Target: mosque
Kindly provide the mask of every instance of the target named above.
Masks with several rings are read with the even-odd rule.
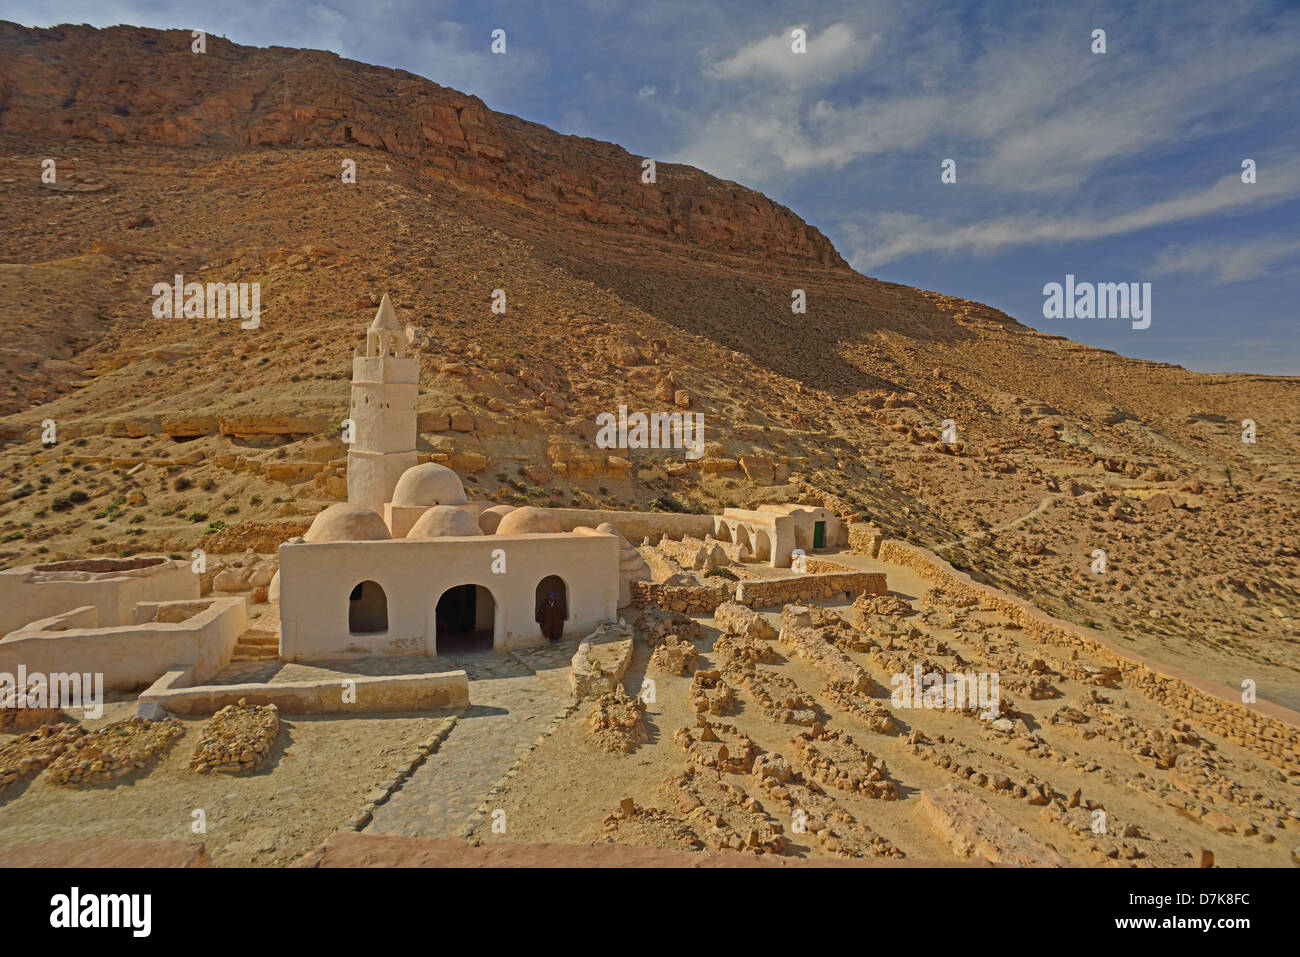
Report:
[[[407,354],[406,338],[386,295],[367,334],[366,354],[355,356],[351,400],[352,439],[348,455],[348,501],[325,508],[303,536],[279,548],[280,659],[309,660],[344,654],[441,653],[488,648],[498,650],[543,641],[541,607],[552,594],[565,634],[586,634],[617,615],[620,596],[620,551],[631,547],[613,529],[579,528],[567,532],[543,510],[468,501],[461,480],[451,469],[436,463],[417,464],[416,435],[417,358]]]
[[[354,356],[347,477],[348,501],[324,508],[304,535],[279,547],[280,660],[301,661],[346,655],[427,654],[483,649],[503,650],[545,641],[544,626],[554,634],[585,636],[630,603],[631,581],[650,576],[645,564],[614,523],[631,533],[633,519],[656,521],[647,513],[593,513],[593,525],[576,524],[564,509],[541,509],[468,501],[460,477],[440,463],[418,463],[416,417],[419,369],[387,294],[367,334],[366,354]],[[691,516],[703,524],[698,534],[716,533],[720,541],[737,543],[745,558],[788,568],[795,550],[833,546],[846,536],[838,520],[826,510],[809,506],[765,506],[756,511],[729,509],[721,516]]]

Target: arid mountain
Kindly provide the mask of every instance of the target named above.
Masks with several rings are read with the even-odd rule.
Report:
[[[641,183],[641,159],[611,144],[560,135],[418,77],[315,52],[241,47],[209,36],[206,55],[191,54],[189,33],[131,28],[36,30],[0,23],[0,204],[0,305],[4,326],[2,562],[10,564],[59,555],[275,545],[245,523],[300,522],[343,493],[339,424],[347,413],[350,358],[387,290],[421,355],[420,450],[465,474],[472,494],[501,501],[697,509],[813,497],[935,548],[975,574],[1166,661],[1196,659],[1202,672],[1235,686],[1253,677],[1262,696],[1300,707],[1297,654],[1296,489],[1300,395],[1295,378],[1198,374],[1045,336],[986,306],[855,274],[822,234],[767,197],[687,167],[659,164],[655,184]],[[700,463],[673,452],[597,448],[595,415],[618,409],[703,412],[708,450]],[[237,319],[153,318],[153,287],[180,274],[188,281],[260,283],[260,327],[244,330]],[[1108,552],[1107,574],[1089,572],[1094,549]],[[943,420],[955,421],[959,444],[939,442]],[[793,289],[806,291],[807,313],[791,313]],[[1257,422],[1258,442],[1241,442],[1245,418]],[[55,160],[56,183],[41,182],[44,159]],[[55,423],[57,444],[40,444],[45,421]],[[356,161],[356,183],[342,182],[344,160]],[[505,313],[492,311],[494,289],[506,293]]]

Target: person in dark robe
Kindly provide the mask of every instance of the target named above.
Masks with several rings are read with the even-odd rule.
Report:
[[[564,610],[559,601],[556,592],[550,591],[542,601],[537,614],[537,619],[541,624],[541,629],[544,636],[551,642],[559,641],[563,634],[565,615]]]

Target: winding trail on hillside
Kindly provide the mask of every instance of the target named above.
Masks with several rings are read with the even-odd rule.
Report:
[[[1020,516],[992,528],[970,533],[951,542],[936,546],[934,550],[939,551],[962,545],[984,534],[995,534],[1017,526],[1042,513],[1053,503],[1061,498],[1064,492],[1044,497],[1036,506]]]

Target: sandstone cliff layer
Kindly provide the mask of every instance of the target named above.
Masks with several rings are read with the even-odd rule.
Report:
[[[487,189],[499,197],[589,222],[637,229],[709,248],[757,251],[848,269],[828,239],[789,210],[759,193],[681,165],[659,164],[654,186],[641,183],[641,160],[615,144],[558,134],[542,126],[490,110],[479,100],[409,73],[343,59],[331,52],[241,46],[209,35],[204,55],[192,53],[190,33],[123,26],[102,30],[72,24],[37,30],[0,20],[0,131],[41,139],[180,146],[246,147],[358,145],[412,158],[467,186]]]

